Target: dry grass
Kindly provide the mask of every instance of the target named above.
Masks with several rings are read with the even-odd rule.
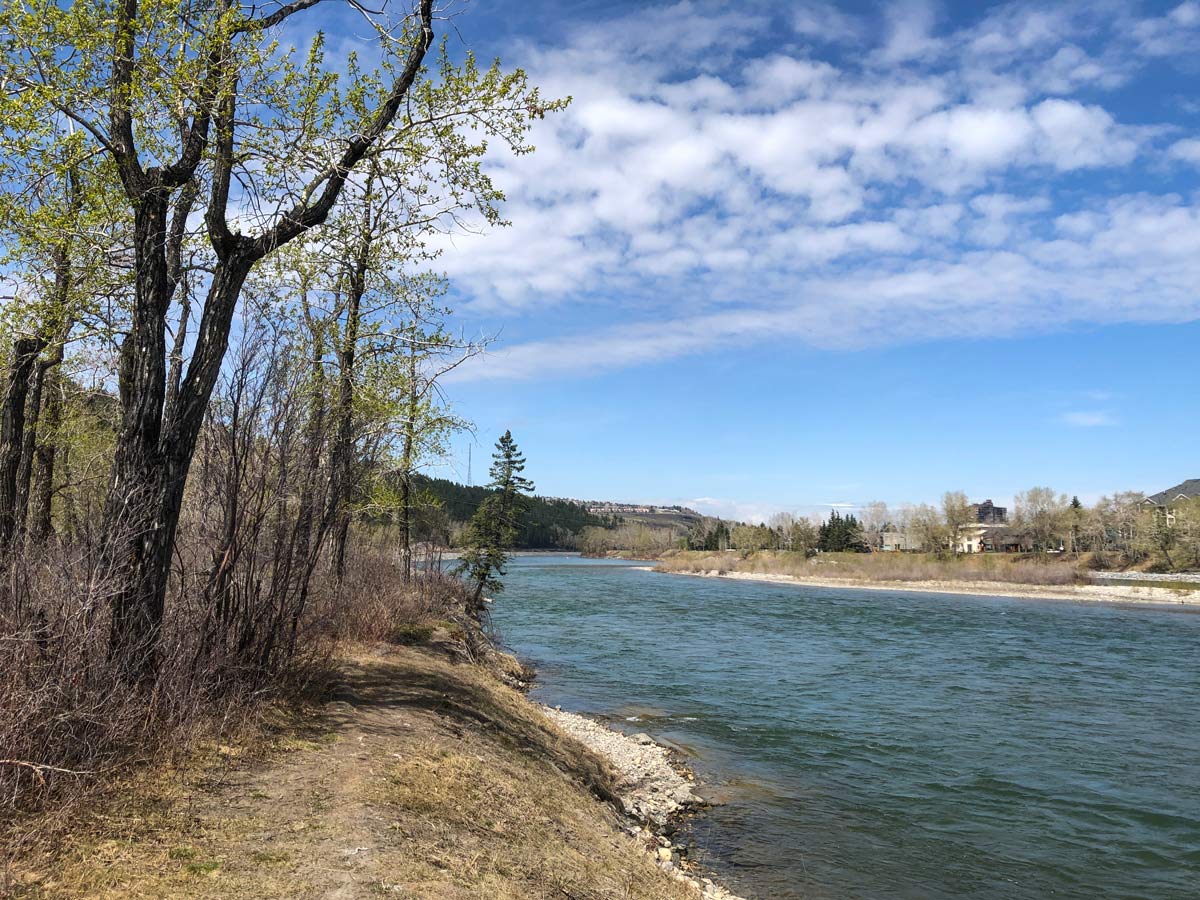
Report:
[[[228,748],[197,755],[185,770],[148,775],[128,785],[119,803],[108,803],[54,855],[16,871],[17,895],[30,898],[105,897],[400,897],[430,900],[683,900],[695,894],[658,870],[632,839],[619,830],[615,812],[602,798],[611,791],[611,774],[600,760],[554,727],[533,705],[479,666],[463,664],[426,649],[390,648],[348,659],[335,699],[314,718],[296,721],[274,735],[266,752]]]
[[[695,551],[676,551],[663,556],[658,563],[660,570],[672,572],[733,572],[780,575],[815,579],[844,579],[861,581],[934,582],[985,582],[1024,585],[1068,585],[1088,582],[1088,577],[1078,561],[1062,558],[991,554],[975,554],[941,558],[930,554],[886,553],[859,554],[839,553],[806,558],[803,554],[783,551],[764,551],[753,553],[714,553]]]
[[[230,653],[202,653],[206,607],[180,585],[174,585],[161,644],[163,662],[155,682],[147,687],[130,686],[108,656],[107,577],[95,568],[88,548],[55,547],[40,554],[28,554],[4,572],[0,591],[0,757],[0,897],[7,866],[71,830],[90,803],[102,801],[143,767],[171,770],[182,759],[210,744],[230,744],[258,731],[282,709],[310,703],[324,691],[331,673],[330,655],[339,640],[422,642],[437,634],[457,638],[477,656],[486,653],[483,640],[470,628],[461,586],[438,573],[403,583],[396,564],[380,553],[361,553],[339,587],[322,575],[314,581],[311,601],[300,632],[299,650],[280,667],[261,669]]]

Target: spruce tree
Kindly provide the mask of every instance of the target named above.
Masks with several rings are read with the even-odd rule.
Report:
[[[489,488],[493,491],[480,505],[472,517],[464,537],[465,548],[455,571],[471,585],[475,615],[482,610],[484,592],[497,593],[503,590],[502,577],[509,558],[508,549],[514,545],[527,504],[526,495],[534,491],[534,483],[521,475],[527,462],[507,430],[497,443],[490,472]]]

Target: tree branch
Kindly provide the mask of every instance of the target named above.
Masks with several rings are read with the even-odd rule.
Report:
[[[370,124],[362,133],[354,136],[338,161],[325,171],[325,187],[317,201],[310,205],[306,199],[299,202],[272,227],[254,241],[253,253],[258,259],[313,227],[323,223],[337,200],[352,169],[379,139],[394,120],[405,97],[420,71],[423,60],[433,41],[433,0],[420,0],[419,13],[419,31],[409,50],[404,69],[396,80],[390,93]]]

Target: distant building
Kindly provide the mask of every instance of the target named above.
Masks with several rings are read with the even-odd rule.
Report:
[[[1175,504],[1200,497],[1200,479],[1190,479],[1180,484],[1144,499],[1143,504],[1161,508],[1166,508]]]
[[[955,539],[955,550],[959,553],[971,554],[982,552],[984,536],[989,529],[981,524],[961,526]]]
[[[981,503],[973,504],[977,524],[986,525],[1002,525],[1008,522],[1007,508],[994,505],[990,498]]]
[[[1178,485],[1145,498],[1142,504],[1159,511],[1166,516],[1168,524],[1174,524],[1174,515],[1173,508],[1181,503],[1200,498],[1200,479],[1189,479]]]
[[[985,552],[1010,553],[1032,552],[1034,545],[1033,541],[1029,533],[1006,527],[994,527],[983,530],[980,539],[981,549]]]
[[[912,535],[904,531],[887,529],[880,533],[880,550],[888,552],[916,552],[922,549],[920,542]]]

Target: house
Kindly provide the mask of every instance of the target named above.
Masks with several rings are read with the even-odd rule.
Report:
[[[1174,504],[1200,497],[1200,479],[1190,479],[1178,485],[1145,498],[1143,503],[1150,506],[1161,508],[1166,508]]]
[[[988,530],[985,526],[977,524],[964,526],[960,528],[955,540],[955,552],[969,554],[982,552],[984,536]]]
[[[1173,507],[1200,497],[1200,479],[1189,479],[1176,486],[1147,497],[1143,501],[1144,506],[1160,511],[1165,514],[1168,525],[1174,523]]]
[[[880,550],[887,552],[917,552],[923,549],[918,539],[907,532],[888,528],[880,533]]]
[[[1034,546],[1032,539],[1027,533],[1013,528],[1001,527],[984,529],[980,539],[981,548],[985,552],[1020,553],[1032,551]]]

